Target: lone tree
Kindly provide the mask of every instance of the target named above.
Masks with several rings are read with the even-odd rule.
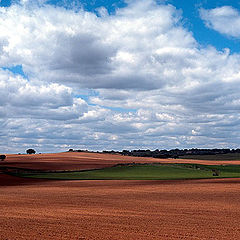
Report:
[[[33,149],[27,149],[26,152],[28,154],[35,154],[37,152]]]
[[[0,155],[0,161],[4,161],[6,157],[6,155]]]

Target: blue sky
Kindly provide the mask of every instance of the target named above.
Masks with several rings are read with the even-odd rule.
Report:
[[[240,51],[239,47],[240,33],[240,1],[159,0],[97,1],[52,1],[34,1],[30,0],[12,1],[2,0],[0,12],[0,92],[2,97],[0,101],[0,152],[23,152],[25,148],[34,148],[40,152],[52,152],[63,151],[69,148],[99,150],[184,148],[198,147],[205,148],[223,147],[238,148],[240,144],[240,95]],[[109,14],[106,14],[100,7],[106,8]]]
[[[211,9],[227,5],[231,6],[237,9],[240,9],[240,1],[216,0],[218,1],[204,0],[206,1],[198,0],[190,0],[186,1],[182,0],[170,0],[168,2],[173,4],[177,9],[181,9],[184,17],[186,21],[186,26],[194,33],[194,37],[203,45],[212,45],[216,47],[216,48],[220,50],[226,47],[230,49],[234,52],[239,52],[240,50],[239,40],[233,39],[222,35],[212,30],[205,27],[202,21],[199,17],[199,8]]]

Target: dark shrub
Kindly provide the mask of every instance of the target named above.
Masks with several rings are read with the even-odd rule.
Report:
[[[35,154],[37,152],[33,149],[27,149],[26,152],[28,154]]]

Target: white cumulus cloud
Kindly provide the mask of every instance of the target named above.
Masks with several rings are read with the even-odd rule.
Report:
[[[222,34],[233,37],[240,38],[240,12],[236,9],[230,6],[223,6],[218,8],[210,9],[200,9],[200,14],[201,18],[205,21],[206,26],[217,31]]]

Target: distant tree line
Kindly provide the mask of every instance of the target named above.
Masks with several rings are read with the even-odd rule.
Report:
[[[177,158],[181,156],[188,155],[215,155],[219,154],[236,153],[240,153],[240,149],[203,149],[193,148],[191,149],[179,149],[163,150],[159,150],[157,149],[152,151],[150,150],[140,150],[142,149],[136,150],[124,150],[120,152],[112,151],[103,151],[103,153],[112,153],[110,154],[118,153],[122,155],[130,156],[143,157],[163,158]]]
[[[87,150],[79,150],[69,149],[68,152],[90,152]]]
[[[187,149],[179,149],[175,148],[177,149],[165,150],[158,150],[160,149],[152,150],[144,150],[140,149],[136,150],[131,150],[113,151],[115,150],[107,151],[102,151],[102,153],[115,154],[119,154],[127,156],[145,157],[162,158],[177,158],[181,156],[192,155],[215,155],[219,154],[236,153],[240,153],[240,149],[217,149],[219,148],[211,149],[201,149],[197,148]],[[87,150],[77,150],[69,149],[69,152],[91,152]]]

